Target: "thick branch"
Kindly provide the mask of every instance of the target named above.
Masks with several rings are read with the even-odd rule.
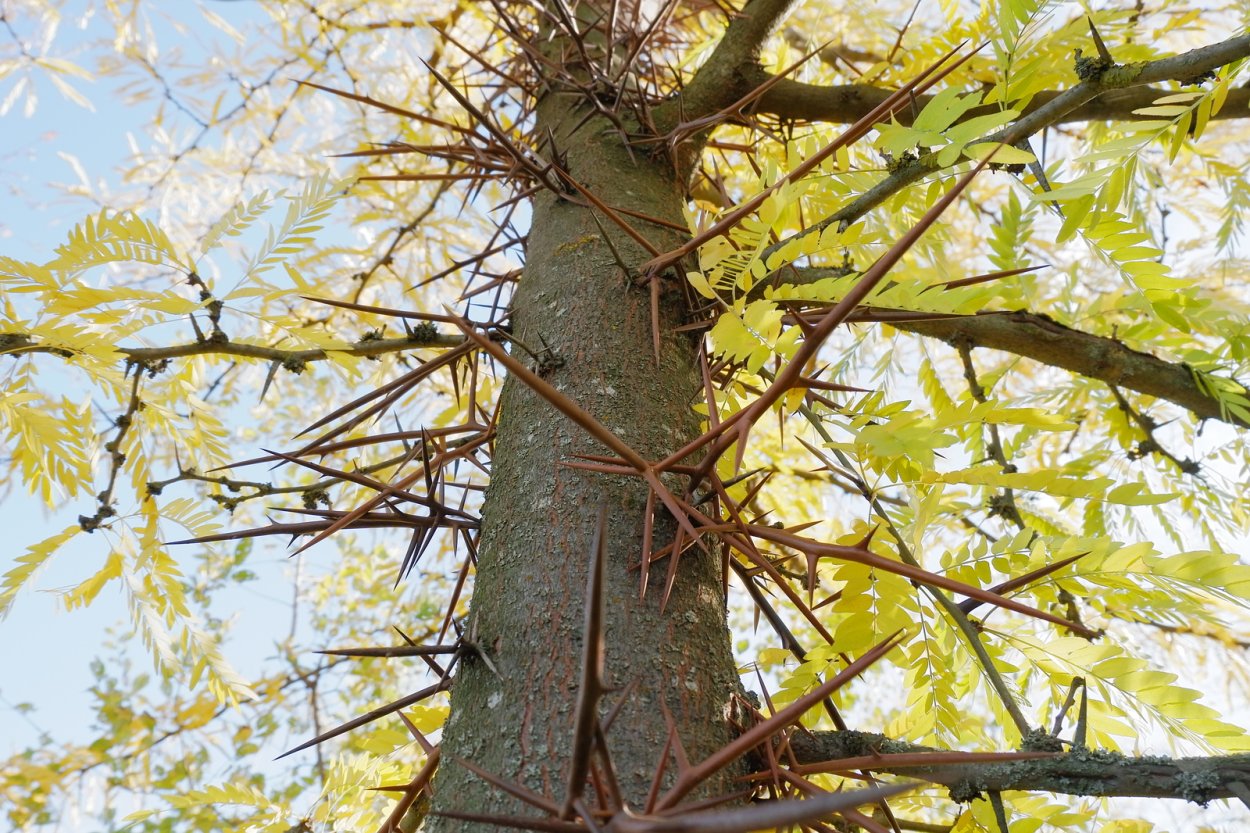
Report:
[[[767,114],[794,121],[850,124],[857,121],[887,98],[893,91],[864,84],[826,86],[799,82],[787,78],[779,80],[762,95],[752,110],[757,114]],[[1147,86],[1106,91],[1050,121],[1049,125],[1087,121],[1132,121],[1159,117],[1138,115],[1133,111],[1151,106],[1157,99],[1176,91]],[[1229,91],[1223,107],[1212,120],[1250,118],[1250,89],[1238,87]],[[1037,93],[1021,114],[1026,116],[1040,110],[1061,96],[1064,92],[1051,90]],[[998,108],[991,105],[972,109],[963,118],[970,118],[995,112]],[[752,86],[762,84],[771,77],[761,69],[751,74]],[[901,124],[910,124],[914,111],[906,109],[896,115]],[[914,112],[920,112],[933,96],[917,96]]]
[[[1046,316],[1021,310],[1017,311],[925,320],[909,320],[891,315],[887,320],[895,329],[945,341],[953,346],[965,345],[999,350],[1168,401],[1186,409],[1199,418],[1217,420],[1250,429],[1250,423],[1223,408],[1198,385],[1194,371],[1187,364],[1170,362],[1131,348],[1115,339],[1070,328]],[[824,268],[790,268],[778,274],[778,283],[801,285],[844,274],[844,270]],[[1237,402],[1250,410],[1250,396],[1243,392]]]
[[[696,119],[710,114],[732,102],[751,85],[744,86],[743,69],[757,66],[760,47],[794,0],[750,0],[729,25],[723,37],[708,59],[684,88],[678,100],[659,112],[657,122],[670,112],[682,119]]]
[[[120,347],[116,350],[122,357],[138,364],[149,365],[169,359],[198,355],[229,355],[273,361],[291,369],[299,367],[306,363],[324,360],[332,352],[365,358],[420,348],[436,347],[441,348],[459,346],[464,340],[462,336],[441,334],[435,332],[423,333],[419,330],[410,337],[366,340],[329,349],[287,350],[242,342],[207,340],[162,347]],[[59,345],[43,343],[23,333],[0,333],[0,354],[52,353],[58,355],[72,355],[73,351]]]
[[[1233,61],[1250,55],[1250,35],[1243,35],[1219,43],[1155,61],[1124,66],[1113,66],[1065,91],[992,135],[985,137],[986,142],[1014,145],[1060,121],[1068,114],[1108,91],[1132,88],[1168,80],[1190,80],[1217,69]],[[936,153],[929,153],[898,168],[845,207],[768,248],[761,257],[764,261],[795,240],[834,225],[845,225],[853,222],[907,186],[940,169]]]
[[[1179,758],[1157,756],[1129,757],[1114,752],[1080,749],[1046,758],[988,763],[941,763],[934,766],[891,766],[884,757],[879,765],[864,762],[862,758],[901,753],[914,758],[915,752],[941,755],[944,751],[897,741],[879,734],[850,731],[831,731],[812,734],[796,733],[790,740],[790,748],[801,765],[799,772],[819,772],[821,763],[847,761],[852,767],[867,768],[878,773],[895,773],[950,787],[953,800],[967,801],[984,792],[1006,790],[1041,791],[1067,795],[1114,797],[1177,798],[1204,804],[1213,799],[1242,797],[1250,783],[1250,755]]]
[[[1242,427],[1250,427],[1249,423],[1224,409],[1198,386],[1193,370],[1186,364],[1169,362],[1149,354],[1135,350],[1114,339],[1070,328],[1042,315],[1019,311],[1008,313],[991,313],[973,316],[922,321],[895,321],[890,324],[900,330],[943,340],[954,345],[964,344],[1001,350],[1171,402],[1190,411],[1200,418],[1224,421]],[[1250,399],[1243,394],[1240,398],[1245,407],[1250,408]]]

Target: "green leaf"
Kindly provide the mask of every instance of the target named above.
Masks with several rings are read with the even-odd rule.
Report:
[[[980,160],[993,154],[993,164],[1025,164],[1037,161],[1035,156],[1030,152],[999,143],[986,142],[971,145],[964,149],[964,154],[970,158]]]

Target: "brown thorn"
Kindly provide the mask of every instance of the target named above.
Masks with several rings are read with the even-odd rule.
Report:
[[[394,317],[414,319],[431,322],[452,323],[451,319],[443,315],[394,309],[314,296],[300,295],[302,299],[325,305],[357,311],[366,312]]]
[[[666,722],[673,734],[672,751],[677,768],[678,778],[685,772],[690,769],[689,759],[678,731],[676,722],[665,701],[660,699],[659,704]]]
[[[929,586],[936,587],[976,599],[1066,628],[1082,636],[1093,637],[1097,633],[1065,619],[992,592],[904,562],[892,560],[862,549],[818,542],[763,525],[750,525],[751,535],[806,553],[810,551],[818,552],[821,556],[841,559],[890,572]]]
[[[410,808],[422,792],[429,784],[438,766],[441,756],[441,750],[437,746],[427,750],[427,760],[421,769],[408,785],[403,788],[405,795],[400,799],[377,833],[400,833],[401,829],[400,824]]]
[[[511,780],[500,777],[466,760],[456,757],[452,757],[455,762],[476,775],[483,780],[521,801],[547,813],[553,816],[558,816],[560,808],[548,799]]]
[[[648,239],[635,229],[614,210],[601,200],[593,193],[560,167],[552,165],[551,168],[561,180],[568,184],[619,227],[632,239],[654,257],[660,257],[660,251]]]
[[[833,813],[851,815],[855,806],[881,802],[890,797],[914,789],[918,784],[900,784],[850,791],[827,793],[804,799],[783,799],[758,803],[730,810],[687,812],[671,816],[647,817],[623,817],[613,822],[614,833],[746,833],[753,830],[786,829],[797,825],[801,827]],[[714,800],[717,804],[740,798],[736,795]],[[856,813],[859,818],[868,818]]]
[[[676,726],[669,725],[665,743],[661,750],[652,780],[644,806],[644,813],[652,813],[658,798],[663,776],[667,768],[669,756],[673,746],[676,735]]]
[[[624,260],[611,239],[595,211],[587,212],[598,228],[600,232],[601,237],[611,253],[618,267],[622,270],[623,276],[627,281],[631,279],[631,272],[629,267]]]
[[[642,557],[640,571],[639,601],[644,600],[648,584],[653,542],[655,505],[655,492],[648,489],[644,514],[642,549]]]
[[[436,119],[385,103],[367,96],[336,89],[307,81],[296,81],[298,85],[312,87],[345,98],[357,101],[393,114],[414,120],[424,124],[444,128],[470,136],[474,135],[472,131],[454,124]]]
[[[465,539],[469,552],[467,553],[456,581],[438,637],[439,639],[443,639],[454,617],[454,612],[465,585],[470,567],[474,560],[474,552],[471,542],[466,534]]]
[[[648,278],[650,301],[650,319],[652,334],[653,351],[657,369],[660,367],[661,357],[660,318],[660,278],[658,274]]]
[[[765,721],[754,726],[709,756],[702,762],[677,776],[676,782],[657,804],[659,810],[671,808],[700,783],[751,749],[783,729],[797,722],[809,708],[859,675],[899,643],[900,632],[896,632],[883,640],[836,675],[794,701]]]
[[[561,190],[548,181],[544,172],[501,130],[495,126],[491,120],[468,100],[459,89],[423,59],[422,62],[435,78],[452,96],[465,109],[504,147],[517,164],[544,186],[548,188],[558,195]]]
[[[541,831],[545,833],[586,833],[586,829],[582,824],[545,818],[516,815],[494,815],[445,810],[443,811],[432,811],[431,815],[447,818],[493,825],[513,829]]]
[[[923,294],[935,288],[941,288],[945,291],[962,287],[989,282],[1035,271],[1050,267],[1050,264],[1038,264],[1038,265],[1007,270],[1002,270],[966,278],[948,281],[923,288],[919,294]]]
[[[707,549],[700,536],[691,523],[689,512],[681,506],[678,500],[660,481],[654,469],[649,468],[641,473],[656,494],[661,500],[682,529],[690,536],[691,540],[698,544],[703,550]]]
[[[471,323],[461,318],[453,316],[455,325],[463,331],[467,338],[502,364],[505,368],[552,405],[617,454],[639,472],[646,470],[649,465],[639,454],[580,406],[511,356],[499,345],[480,334]]]
[[[1115,62],[1099,33],[1091,17],[1087,15],[1086,17],[1094,44],[1096,50],[1099,56],[1100,61],[1108,65],[1113,65]]]
[[[621,696],[605,718],[601,721],[601,725],[604,732],[609,731],[623,707],[633,694],[639,683],[639,678],[634,676],[621,692]]]
[[[558,816],[565,821],[571,818],[574,805],[581,798],[591,761],[598,718],[598,704],[603,691],[604,643],[603,620],[603,576],[606,557],[607,507],[605,503],[600,509],[590,550],[583,631],[583,649],[581,675],[574,716],[573,737],[565,802]]]
[[[606,731],[602,722],[595,726],[595,746],[602,770],[601,783],[606,792],[609,806],[614,810],[619,810],[625,803],[620,790],[619,781],[616,771],[607,747]]]
[[[430,742],[415,724],[400,710],[397,715],[427,755],[432,754],[439,748]]]
[[[407,645],[405,646],[349,648],[320,650],[313,653],[324,655],[365,658],[390,658],[445,654],[453,653],[458,649],[451,645]]]
[[[305,742],[279,755],[275,760],[283,758],[333,738],[427,698],[438,692],[446,689],[449,681],[441,681],[416,692],[344,723]]]
[[[1037,580],[1060,570],[1089,554],[1087,551],[1044,566],[990,588],[990,592],[1002,595],[1032,583]],[[971,599],[966,599],[958,604],[961,610],[966,614],[970,613],[984,603]]]
[[[589,833],[601,833],[601,829],[594,819],[594,814],[580,797],[573,804],[573,809],[576,809],[582,821]]]

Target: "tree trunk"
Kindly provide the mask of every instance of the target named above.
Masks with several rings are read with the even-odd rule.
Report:
[[[505,381],[490,487],[487,491],[470,627],[495,670],[476,657],[462,663],[451,693],[452,712],[444,736],[444,764],[435,784],[434,811],[535,814],[454,762],[459,757],[563,803],[580,669],[587,567],[598,510],[607,506],[607,562],[605,574],[606,675],[609,686],[636,685],[607,737],[625,801],[641,809],[668,731],[660,702],[668,704],[690,759],[696,762],[728,741],[726,711],[736,684],[718,559],[696,549],[686,551],[666,610],[659,610],[667,561],[657,563],[646,598],[638,599],[646,487],[640,479],[606,476],[562,466],[577,455],[611,453],[515,378]],[[697,435],[699,422],[691,407],[699,390],[695,339],[674,331],[685,303],[676,288],[668,288],[661,302],[661,349],[658,367],[652,345],[649,291],[622,270],[589,209],[544,191],[534,201],[524,274],[515,294],[511,317],[514,337],[535,352],[551,349],[542,366],[515,346],[511,351],[651,461],[659,460]],[[573,97],[550,94],[538,105],[538,136],[550,131],[571,175],[604,202],[681,223],[683,190],[670,161],[648,144],[628,152],[616,128],[596,117],[576,128],[586,113]],[[605,216],[598,216],[616,251],[634,269],[650,256]],[[684,243],[680,232],[640,220],[629,221],[662,252]],[[654,548],[671,541],[676,524],[657,500]],[[443,817],[433,823],[439,831],[475,828]],[[707,791],[728,792],[729,782],[711,782]],[[608,694],[601,715],[620,696]]]

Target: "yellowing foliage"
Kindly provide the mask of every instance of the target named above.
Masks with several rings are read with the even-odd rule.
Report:
[[[692,235],[707,231],[764,192],[766,200],[680,262],[681,293],[698,300],[689,330],[705,338],[709,387],[693,405],[712,427],[750,405],[807,342],[814,327],[975,163],[993,153],[992,164],[865,298],[741,449],[734,445],[717,469],[751,516],[808,533],[983,589],[1074,560],[1002,593],[1100,634],[1092,639],[917,583],[877,565],[825,558],[809,566],[780,544],[763,554],[799,591],[812,587],[816,624],[782,607],[807,651],[801,662],[736,608],[731,614],[747,688],[767,686],[771,709],[793,702],[895,631],[905,635],[874,677],[836,693],[836,706],[903,740],[961,748],[1020,745],[1015,704],[1034,726],[1051,727],[1077,677],[1083,680],[1086,744],[1131,751],[1156,740],[1209,753],[1247,751],[1245,731],[1201,699],[1205,678],[1242,683],[1250,609],[1248,454],[1250,322],[1240,236],[1250,202],[1249,121],[1228,109],[1245,85],[1244,60],[1205,76],[1166,82],[1158,97],[1115,120],[1086,119],[1022,142],[1003,134],[1078,80],[1071,56],[1092,53],[1091,24],[1126,68],[1221,38],[1246,24],[1238,7],[1199,10],[1169,1],[1087,11],[1032,0],[942,1],[904,25],[910,4],[803,2],[763,50],[760,65],[776,71],[829,38],[861,56],[808,60],[792,76],[808,84],[896,88],[962,41],[989,44],[925,95],[795,181],[783,179],[833,143],[843,125],[774,123],[748,129],[749,106],[727,115],[700,159],[687,215]],[[504,309],[528,221],[496,180],[453,182],[467,161],[448,152],[405,158],[387,151],[434,147],[480,130],[415,59],[425,59],[469,92],[511,80],[482,66],[515,60],[491,4],[370,0],[191,10],[104,2],[83,22],[92,43],[69,39],[57,4],[9,3],[2,17],[14,42],[0,48],[0,112],[38,116],[43,81],[79,107],[146,108],[116,192],[79,188],[76,223],[39,262],[0,255],[0,487],[52,509],[60,530],[37,541],[13,541],[0,578],[0,619],[29,598],[50,566],[74,574],[55,594],[65,611],[118,604],[119,626],[92,667],[95,722],[72,738],[16,751],[0,764],[5,819],[14,830],[62,829],[81,810],[123,830],[363,830],[383,825],[392,805],[374,787],[406,783],[427,759],[401,723],[377,723],[281,770],[266,760],[301,739],[420,687],[423,667],[308,654],[329,646],[437,638],[460,624],[468,596],[445,619],[440,592],[471,583],[459,539],[440,538],[409,584],[393,581],[406,541],[338,535],[332,567],[299,565],[289,588],[253,585],[278,549],[230,539],[178,550],[166,543],[263,523],[265,513],[292,509],[304,518],[363,502],[369,484],[307,467],[228,469],[283,443],[340,406],[424,366],[458,338],[436,318],[413,325],[385,312]],[[1230,427],[1206,424],[1184,406],[1010,352],[916,337],[907,324],[1024,310],[1184,369]],[[426,428],[453,451],[460,426],[490,424],[500,388],[482,364],[455,361],[419,390],[393,388],[404,426],[354,425],[340,435],[354,474],[387,482],[412,474],[416,437],[400,437],[388,453],[356,442],[369,432]],[[727,23],[714,4],[682,3],[660,18],[656,59],[645,64],[658,102],[678,92]],[[1134,818],[1109,819],[1095,800],[1003,794],[1011,833],[1052,830],[1145,833],[1163,828]],[[239,594],[291,597],[262,660],[237,671]],[[935,788],[890,805],[954,833],[1001,830],[988,800],[951,810]],[[449,714],[443,695],[402,712],[417,732],[437,737]],[[554,142],[517,158],[470,161],[504,170],[560,157]],[[526,128],[512,103],[490,115],[519,144]],[[467,461],[456,475],[476,495],[486,479]],[[182,35],[204,21],[217,32],[198,46]],[[929,166],[906,187],[888,188],[911,165]],[[543,351],[496,333],[516,357]],[[470,264],[492,278],[486,288],[466,282]],[[829,729],[828,713],[811,710],[804,725]],[[292,80],[349,91],[337,98]],[[88,540],[91,559],[63,557]]]

